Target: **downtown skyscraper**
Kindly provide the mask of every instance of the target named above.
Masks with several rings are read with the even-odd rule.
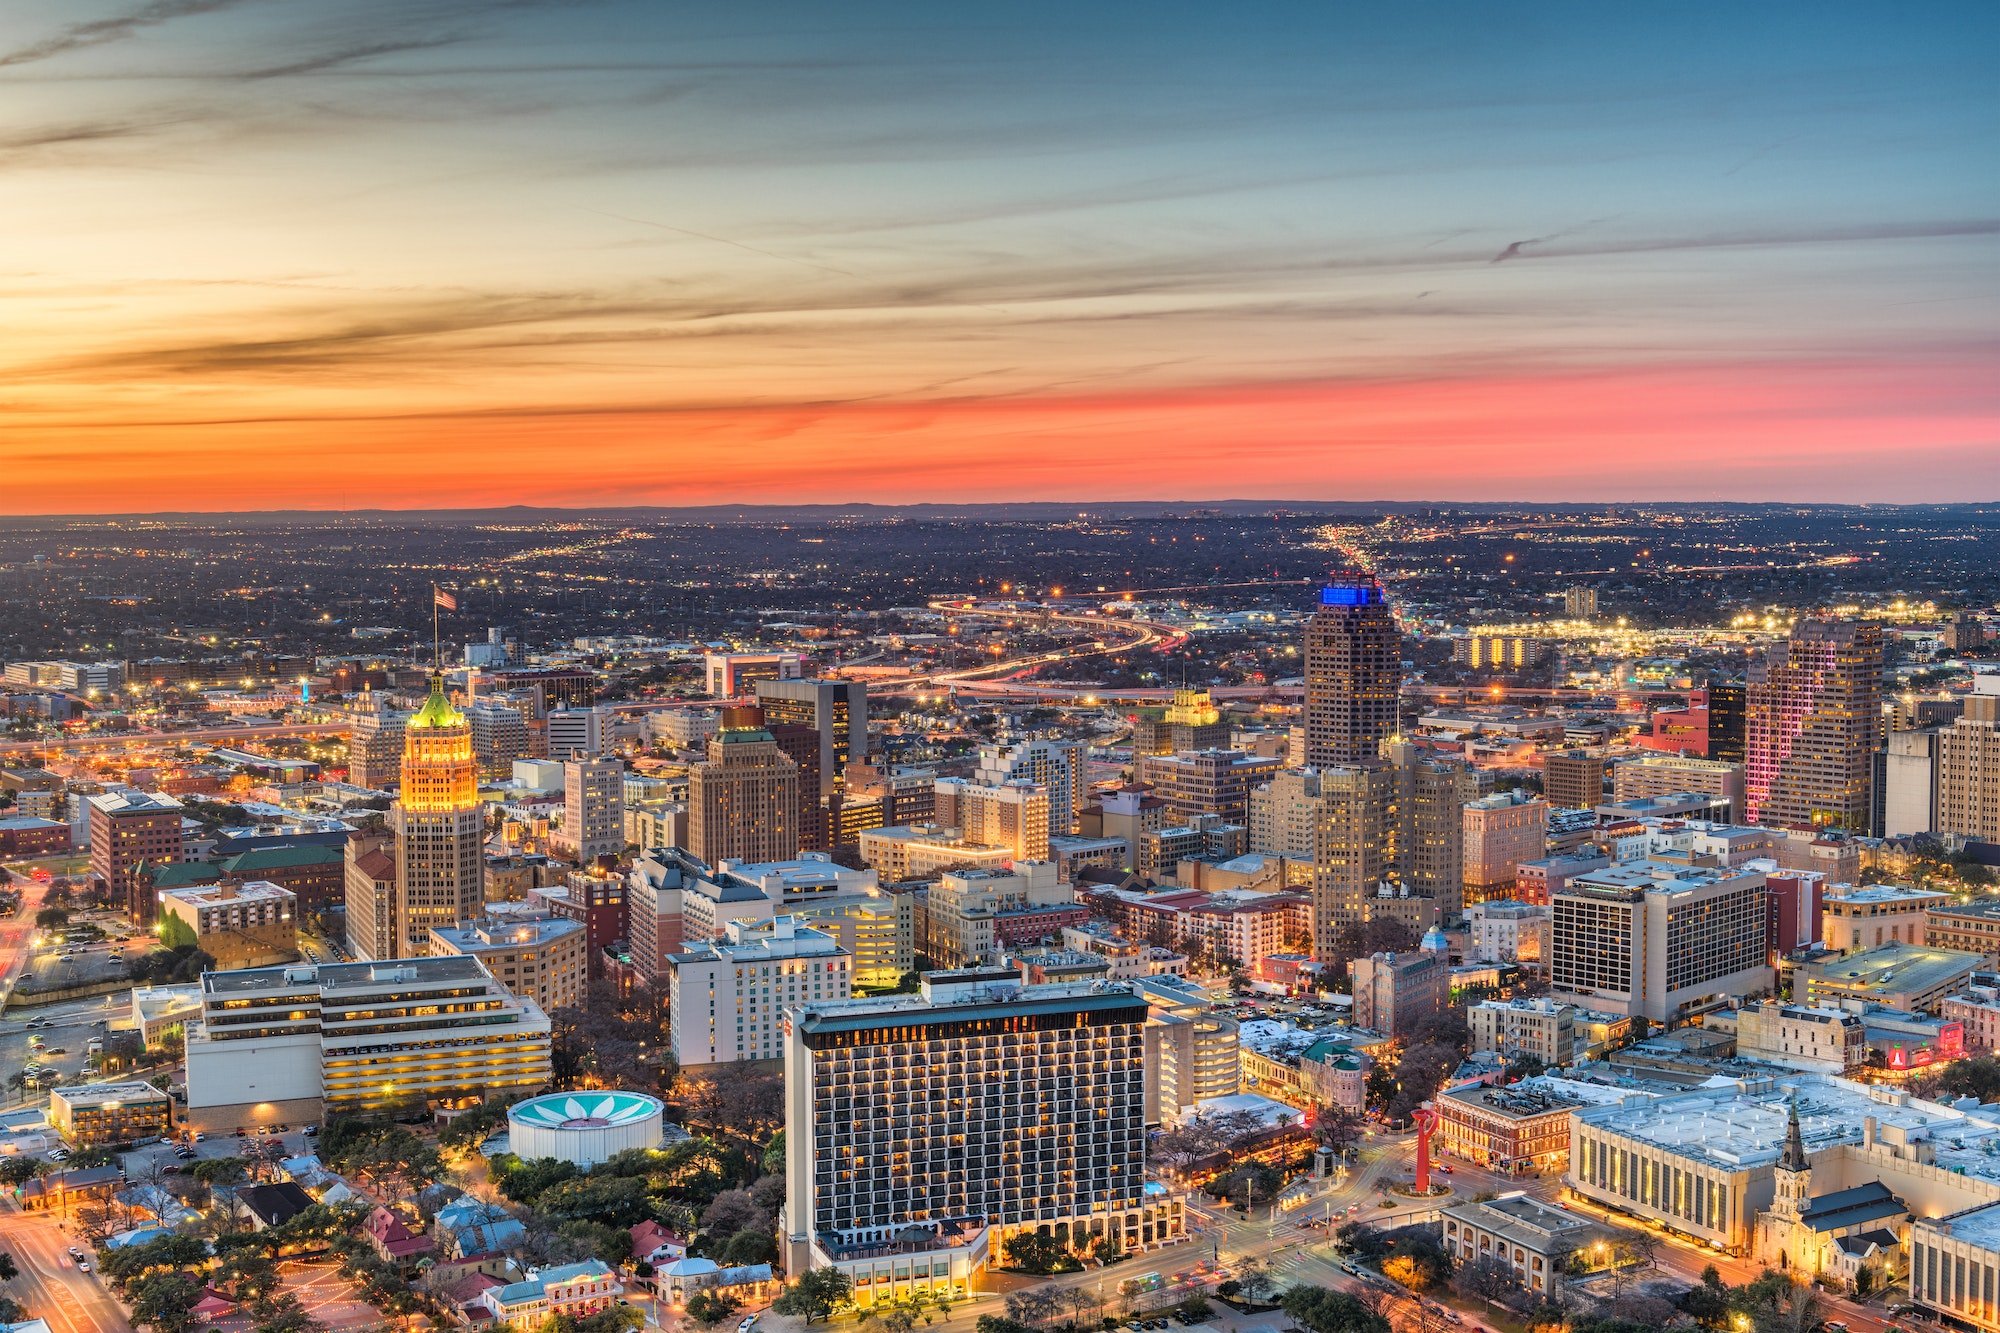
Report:
[[[1397,732],[1400,679],[1400,634],[1381,587],[1371,575],[1342,572],[1319,590],[1319,606],[1308,622],[1305,634],[1304,755],[1292,761],[1314,767],[1376,761],[1383,741]]]
[[[1830,828],[1865,833],[1871,828],[1874,758],[1881,733],[1881,683],[1884,662],[1882,628],[1870,622],[1807,620],[1751,667],[1746,692],[1745,751],[1745,815],[1753,823],[1800,829]]]
[[[397,958],[427,955],[429,934],[433,927],[447,928],[480,915],[483,902],[484,813],[477,786],[477,766],[468,719],[445,696],[442,675],[436,675],[427,701],[405,724],[401,790],[389,816],[394,838],[395,883],[387,900],[396,920],[375,925],[374,938],[393,940]],[[350,942],[363,937],[350,928]]]

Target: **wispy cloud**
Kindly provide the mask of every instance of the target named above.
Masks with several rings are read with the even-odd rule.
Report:
[[[120,41],[140,31],[181,19],[220,11],[242,4],[246,0],[153,0],[138,8],[116,16],[69,25],[50,37],[0,54],[0,68],[30,64],[80,50]]]

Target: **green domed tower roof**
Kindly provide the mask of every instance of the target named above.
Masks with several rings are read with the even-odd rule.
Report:
[[[435,673],[431,680],[431,691],[423,706],[406,724],[411,728],[433,728],[456,727],[465,725],[465,718],[452,704],[444,692],[444,679],[442,673]]]

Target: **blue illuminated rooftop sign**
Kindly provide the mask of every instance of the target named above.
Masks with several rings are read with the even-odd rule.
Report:
[[[1382,602],[1382,591],[1378,585],[1328,585],[1321,588],[1319,598],[1321,606],[1356,606],[1377,605]]]

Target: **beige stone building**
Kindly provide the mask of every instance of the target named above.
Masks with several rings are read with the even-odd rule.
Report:
[[[431,929],[428,956],[475,956],[511,994],[531,1000],[546,1013],[565,1008],[583,1008],[587,997],[587,930],[582,922],[550,918],[504,919],[483,918],[456,926]]]
[[[799,769],[763,726],[761,712],[754,708],[725,708],[722,728],[708,743],[707,760],[692,767],[689,780],[689,852],[711,866],[722,860],[764,862],[787,860],[799,855]]]
[[[1939,732],[1937,750],[1937,831],[1990,841],[2000,841],[2000,675],[1986,674],[1975,677],[1974,693],[1966,700],[1964,715]]]

